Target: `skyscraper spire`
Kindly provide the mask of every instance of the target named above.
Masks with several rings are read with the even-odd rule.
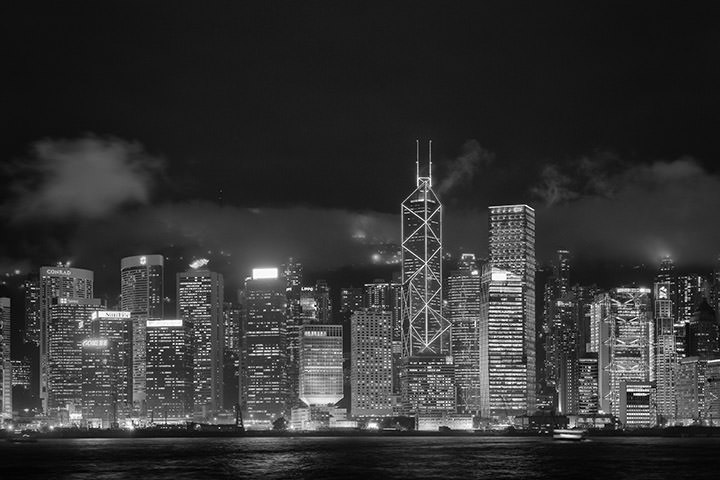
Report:
[[[429,161],[428,178],[430,181],[430,186],[432,183],[432,140],[429,140]]]
[[[419,139],[416,139],[416,186],[420,186],[420,176],[419,157]]]

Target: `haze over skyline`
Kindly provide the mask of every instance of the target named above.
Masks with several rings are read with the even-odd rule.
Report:
[[[711,218],[720,205],[720,178],[716,164],[720,68],[716,62],[720,39],[710,14],[698,5],[671,8],[624,5],[622,17],[617,15],[618,4],[536,4],[428,6],[413,4],[323,6],[320,15],[314,5],[252,6],[227,3],[195,11],[190,3],[146,5],[136,2],[98,6],[81,2],[72,5],[6,6],[3,18],[10,43],[8,105],[4,125],[1,212],[5,234],[0,241],[0,270],[29,269],[70,257],[77,266],[115,273],[121,256],[172,249],[190,257],[208,251],[229,253],[239,277],[258,264],[276,263],[293,254],[315,271],[369,263],[370,251],[358,246],[357,236],[399,242],[399,205],[414,183],[414,138],[433,139],[434,183],[445,206],[445,249],[487,253],[487,205],[526,202],[537,210],[538,259],[545,262],[556,248],[567,248],[584,261],[651,263],[669,253],[680,266],[712,265],[720,249],[720,227]]]

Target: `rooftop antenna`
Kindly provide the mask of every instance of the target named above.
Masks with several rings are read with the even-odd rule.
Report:
[[[429,163],[428,178],[431,182],[432,160],[432,140],[429,140]]]
[[[416,186],[419,186],[419,179],[420,175],[419,166],[419,139],[416,139]]]

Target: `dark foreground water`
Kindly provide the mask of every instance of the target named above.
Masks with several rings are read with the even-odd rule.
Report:
[[[0,479],[46,479],[57,478],[80,479],[174,479],[222,478],[303,479],[377,478],[498,479],[506,478],[549,479],[565,478],[642,479],[720,479],[720,439],[602,438],[580,443],[555,442],[545,438],[414,437],[389,438],[369,437],[339,438],[319,438],[113,439],[41,440],[35,444],[16,444],[0,441]]]

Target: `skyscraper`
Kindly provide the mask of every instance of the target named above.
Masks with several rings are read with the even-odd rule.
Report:
[[[83,360],[82,343],[88,336],[92,314],[102,309],[100,299],[53,298],[49,311],[47,327],[47,393],[48,413],[62,423],[77,422],[82,419],[82,409],[83,385],[82,364]]]
[[[392,415],[393,409],[393,361],[392,338],[392,313],[378,309],[366,309],[353,312],[351,319],[351,414],[356,417],[379,417]]]
[[[604,369],[608,376],[609,394],[605,400],[609,403],[609,410],[612,415],[620,416],[621,382],[628,384],[650,382],[654,336],[650,298],[650,290],[646,288],[615,288],[609,295],[603,320],[609,328],[605,331],[608,338],[601,338],[601,342],[609,347],[609,363]]]
[[[40,349],[39,393],[43,411],[48,412],[48,324],[50,316],[50,309],[54,298],[93,299],[94,272],[88,270],[59,266],[57,267],[41,267],[39,273],[40,340]]]
[[[717,319],[714,311],[705,298],[704,298],[697,307],[686,326],[686,351],[688,356],[696,356],[704,360],[720,358],[720,331]]]
[[[657,415],[666,421],[676,417],[676,374],[678,366],[675,331],[674,327],[675,323],[674,313],[675,309],[671,296],[672,284],[668,282],[656,282],[654,286],[656,343],[655,348],[655,365]]]
[[[702,300],[702,291],[704,280],[702,276],[697,274],[686,274],[677,276],[676,290],[677,300],[677,315],[675,320],[676,342],[679,359],[689,355],[687,352],[687,326],[691,322],[696,311]]]
[[[286,415],[288,398],[287,364],[288,358],[286,312],[286,280],[280,276],[277,268],[253,268],[252,276],[245,283],[243,343],[243,372],[241,376],[241,389],[245,412],[244,417],[247,425],[269,428],[274,420]]]
[[[287,378],[289,391],[288,400],[291,408],[299,403],[299,372],[298,368],[299,354],[299,328],[304,322],[304,318],[302,302],[303,294],[303,265],[296,259],[290,257],[287,263],[282,266],[282,271],[286,284],[286,334],[287,356]]]
[[[300,375],[299,392],[300,398],[307,406],[332,406],[343,398],[343,345],[342,326],[334,325],[302,325],[300,329],[300,344],[299,355]]]
[[[186,416],[193,413],[193,347],[192,326],[190,322],[182,319],[170,320],[147,320],[147,399],[148,413],[155,422],[166,421],[184,421]]]
[[[452,325],[452,351],[455,369],[455,377],[457,393],[457,407],[460,413],[472,413],[479,414],[482,406],[481,398],[480,343],[481,305],[481,273],[476,264],[475,256],[471,254],[463,254],[465,262],[461,264],[459,269],[450,273],[448,277],[448,305],[447,312]]]
[[[454,411],[454,405],[447,405],[445,398],[447,393],[444,389],[431,386],[439,383],[423,375],[447,375],[440,384],[453,384],[452,361],[445,358],[450,354],[450,321],[442,314],[442,206],[432,187],[432,163],[430,158],[427,176],[420,176],[418,143],[416,189],[401,203],[402,273],[401,302],[403,363],[400,377],[403,406],[407,414],[411,414],[447,408],[448,413]],[[430,368],[442,364],[442,368]],[[434,399],[435,394],[443,396]],[[420,390],[428,387],[427,391]]]
[[[488,310],[488,369],[490,414],[495,415],[519,415],[535,411],[535,256],[535,210],[526,205],[489,206],[489,232],[490,268]]]
[[[39,347],[40,341],[40,286],[38,277],[34,275],[28,277],[24,283],[25,320],[24,329],[24,338],[25,342],[33,344],[35,347]]]
[[[200,267],[177,275],[177,306],[178,318],[192,324],[193,350],[193,404],[195,413],[204,416],[210,416],[223,407],[223,369],[225,337],[223,312],[224,294],[224,281],[222,275]]]
[[[122,258],[121,263],[121,310],[132,312],[132,400],[135,413],[139,415],[144,415],[146,410],[146,321],[163,319],[164,293],[163,268],[164,262],[162,255],[139,255]]]
[[[4,297],[0,297],[0,423],[6,419],[12,419],[12,374],[11,351],[11,302],[10,298]]]
[[[96,427],[109,428],[118,421],[116,415],[118,387],[116,346],[114,342],[106,338],[89,336],[81,340],[82,406],[82,417],[87,423]]]

